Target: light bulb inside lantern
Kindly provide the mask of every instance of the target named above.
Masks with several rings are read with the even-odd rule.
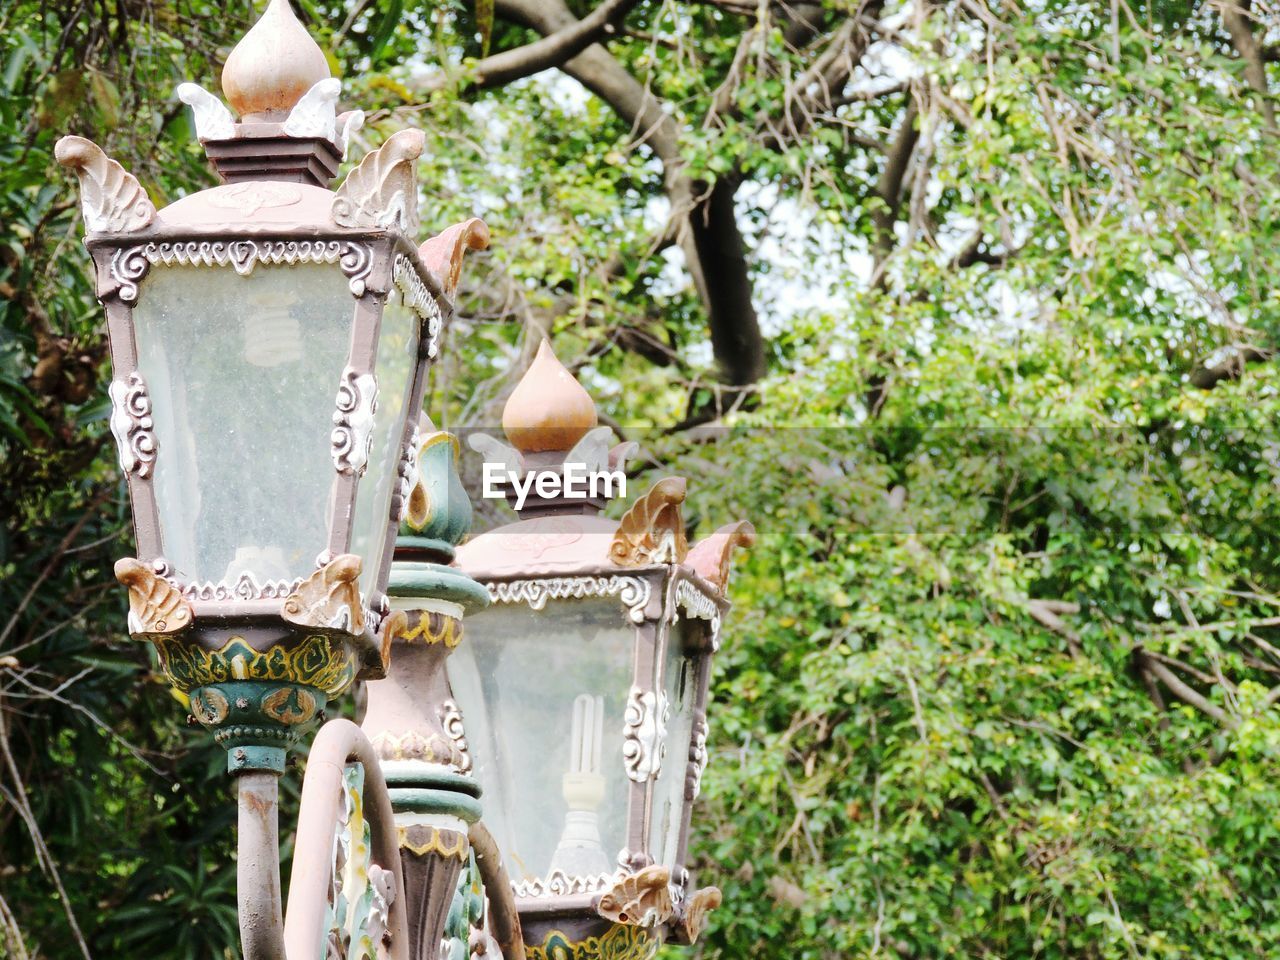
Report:
[[[609,860],[603,849],[600,839],[597,812],[605,796],[605,779],[600,772],[604,714],[603,697],[585,694],[577,696],[573,703],[570,768],[562,777],[562,794],[568,806],[563,833],[550,865],[551,873],[559,871],[569,876],[592,876],[609,873]]]

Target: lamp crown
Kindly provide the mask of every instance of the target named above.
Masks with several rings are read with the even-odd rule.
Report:
[[[523,454],[568,451],[598,423],[596,407],[591,397],[573,375],[556,357],[548,341],[543,340],[533,362],[508,399],[504,409],[502,422],[505,434],[512,445]]]
[[[284,119],[290,111],[317,82],[331,77],[328,61],[320,47],[297,19],[288,0],[270,0],[262,16],[234,48],[226,61],[222,74],[222,88],[228,102],[245,121],[275,121]]]

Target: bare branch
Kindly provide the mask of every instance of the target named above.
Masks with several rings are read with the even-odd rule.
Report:
[[[1142,650],[1138,650],[1134,653],[1139,658],[1143,667],[1164,684],[1167,689],[1178,699],[1203,713],[1225,727],[1234,726],[1234,720],[1220,707],[1210,701],[1179,678],[1166,666]]]

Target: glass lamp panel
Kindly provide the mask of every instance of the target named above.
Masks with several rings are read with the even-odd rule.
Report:
[[[665,695],[669,711],[665,756],[653,790],[653,811],[650,825],[649,854],[659,863],[670,868],[675,868],[684,806],[684,791],[689,759],[696,694],[697,660],[686,651],[694,632],[703,629],[698,622],[681,619],[673,624],[668,636],[663,659],[663,671],[659,687]]]
[[[399,289],[393,287],[383,310],[374,371],[378,385],[377,402],[373,417],[367,467],[358,484],[350,551],[364,558],[359,587],[367,598],[373,589],[388,537],[394,533],[389,523],[391,498],[397,484],[405,417],[412,414],[416,421],[417,411],[409,411],[414,374],[418,361],[419,320]]]
[[[330,492],[335,474],[329,448],[335,387],[348,355],[354,303],[342,271],[331,264],[258,265],[247,277],[228,267],[154,266],[144,281],[133,315],[139,369],[149,389],[158,452],[153,469],[163,555],[182,582],[235,584],[247,576],[259,585],[309,576],[328,541]]]
[[[625,842],[629,782],[623,756],[624,713],[632,678],[635,631],[615,598],[550,601],[541,612],[523,605],[499,604],[467,617],[466,640],[448,661],[455,698],[462,710],[476,775],[484,791],[485,819],[495,837],[513,882],[547,879],[555,872],[568,876],[594,877],[612,873]]]

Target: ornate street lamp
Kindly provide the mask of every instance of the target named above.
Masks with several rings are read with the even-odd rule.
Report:
[[[360,162],[334,192],[328,188],[362,115],[336,112],[340,85],[285,0],[271,0],[264,15],[228,57],[222,87],[239,120],[219,99],[190,83],[178,95],[194,108],[197,134],[224,183],[156,209],[136,179],[86,138],[63,137],[55,157],[79,176],[86,237],[108,323],[113,370],[110,423],[132,502],[138,557],[119,561],[115,573],[129,591],[129,632],[155,643],[166,678],[190,701],[192,715],[226,747],[240,796],[240,918],[246,956],[282,957],[275,795],[287,750],[333,698],[359,678],[381,677],[386,669],[387,578],[397,528],[414,484],[416,421],[465,248],[485,246],[488,232],[478,220],[467,221],[418,246],[418,195],[413,166],[425,143],[421,131],[398,131]],[[364,797],[372,834],[349,836],[341,862],[365,864],[328,909],[353,944],[377,929],[396,934],[392,955],[405,956],[403,908],[391,905],[401,877],[391,811],[368,740],[344,720],[319,736],[310,753],[320,797],[309,806],[330,827],[321,858],[328,861],[336,824],[353,824],[353,797]],[[324,934],[313,909],[290,939],[304,957]],[[364,786],[342,779],[346,761],[355,759]],[[328,862],[320,890],[340,870]],[[332,770],[316,759],[336,752]]]
[[[711,658],[718,646],[731,549],[754,541],[750,523],[725,526],[689,550],[680,511],[686,481],[675,477],[661,480],[633,503],[620,522],[601,517],[602,492],[575,499],[562,483],[532,481],[518,521],[480,535],[458,549],[460,568],[487,587],[493,605],[468,619],[468,642],[448,661],[452,690],[466,720],[474,774],[486,793],[486,818],[511,877],[529,958],[646,958],[667,938],[691,943],[721,896],[714,886],[695,890],[686,867],[691,811],[706,760],[707,706]],[[620,471],[632,444],[609,448],[610,427],[598,427],[594,402],[545,344],[505,407],[503,423],[511,448],[489,437],[473,437],[472,444],[517,477],[532,472],[564,478]]]
[[[79,176],[87,238],[112,345],[111,426],[131,498],[138,556],[118,562],[116,576],[129,590],[129,634],[153,642],[165,676],[227,753],[239,800],[238,903],[245,960],[467,960],[648,959],[666,937],[692,941],[720,892],[694,889],[685,866],[691,810],[705,761],[706,700],[732,546],[752,540],[749,524],[730,525],[688,550],[680,514],[684,480],[663,479],[616,523],[599,517],[604,495],[578,502],[539,486],[521,505],[523,519],[458,548],[470,525],[470,506],[454,472],[454,438],[418,426],[428,366],[438,352],[465,250],[487,245],[485,224],[470,219],[419,245],[414,163],[425,143],[420,131],[397,131],[329,190],[361,114],[336,112],[340,85],[285,0],[274,0],[229,57],[221,79],[230,106],[191,83],[177,92],[195,111],[197,135],[224,183],[156,209],[135,178],[85,138],[63,137],[55,156]],[[515,475],[620,469],[626,450],[609,448],[591,400],[544,346],[503,416],[513,448],[489,444]],[[287,913],[281,907],[277,793],[288,750],[358,678],[369,681],[363,727],[341,719],[324,723],[308,749]],[[475,614],[475,640],[461,645],[464,614]]]

